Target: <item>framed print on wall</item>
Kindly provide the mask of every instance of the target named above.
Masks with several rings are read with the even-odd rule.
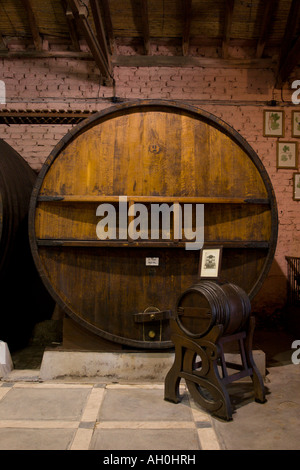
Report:
[[[203,247],[200,254],[199,273],[199,278],[212,278],[217,279],[219,276],[221,268],[222,247],[213,247],[211,248]]]
[[[300,200],[300,173],[294,173],[293,178],[293,199],[296,200]]]
[[[298,149],[297,142],[277,141],[277,169],[298,169]]]
[[[298,111],[292,111],[292,136],[295,137],[300,137],[300,112]]]
[[[263,135],[266,137],[284,137],[284,113],[283,111],[273,110],[264,110],[264,130]]]

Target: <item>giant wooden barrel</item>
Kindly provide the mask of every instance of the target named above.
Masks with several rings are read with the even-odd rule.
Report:
[[[0,307],[1,311],[0,320],[0,340],[7,342],[9,347],[12,351],[28,344],[35,323],[49,317],[53,310],[54,304],[53,300],[49,295],[37,274],[30,248],[28,233],[28,212],[31,193],[36,179],[36,174],[22,157],[8,144],[0,138]]]
[[[200,338],[208,334],[215,325],[221,325],[223,329],[222,335],[229,335],[241,331],[248,321],[251,311],[251,305],[250,300],[246,293],[237,285],[224,281],[199,280],[196,284],[192,286],[182,293],[177,300],[176,317],[177,322],[181,329],[188,335],[194,338]]]
[[[49,291],[67,315],[87,331],[118,344],[144,349],[165,348],[171,347],[168,317],[175,307],[178,296],[198,280],[199,250],[187,250],[185,244],[191,232],[175,232],[173,224],[167,232],[160,225],[158,236],[154,239],[150,230],[153,205],[181,208],[188,213],[187,206],[191,207],[193,218],[190,227],[195,229],[197,221],[196,205],[204,204],[204,239],[207,246],[223,246],[221,276],[231,282],[240,286],[252,300],[266,277],[273,259],[277,237],[277,214],[276,201],[270,180],[262,163],[250,145],[232,128],[213,115],[186,104],[156,100],[149,100],[120,104],[95,114],[70,131],[51,152],[40,173],[33,191],[30,208],[30,236],[33,255],[40,274]],[[149,224],[140,231],[140,238],[129,231],[124,238],[124,225],[118,230],[121,209],[119,196],[123,196],[128,226],[137,222],[141,204],[149,216]],[[107,240],[96,232],[98,224],[107,217]],[[109,222],[114,215],[117,226],[116,232]]]

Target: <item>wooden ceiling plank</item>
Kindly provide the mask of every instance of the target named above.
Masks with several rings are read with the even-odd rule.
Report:
[[[183,16],[184,20],[183,29],[182,46],[182,50],[183,56],[187,56],[188,54],[189,49],[190,33],[191,22],[192,6],[192,0],[182,0],[183,6]]]
[[[256,56],[257,58],[261,58],[263,54],[264,49],[267,42],[271,27],[273,18],[272,12],[273,12],[275,7],[274,2],[275,4],[274,0],[265,0],[264,4],[264,8],[263,15],[261,23],[260,36],[257,45],[256,52]]]
[[[225,12],[224,29],[222,45],[222,57],[225,59],[229,58],[228,57],[228,49],[230,40],[230,36],[232,24],[234,5],[234,0],[225,0]]]
[[[86,11],[77,0],[68,0],[68,3],[71,9],[75,19],[78,23],[81,30],[85,38],[89,48],[100,71],[102,77],[104,81],[104,84],[111,84],[112,80],[112,71],[111,67],[108,63],[102,50],[95,36],[91,26],[88,20]]]
[[[98,0],[90,0],[90,3],[93,17],[96,30],[97,37],[100,47],[104,54],[109,67],[111,67],[110,62],[111,60],[107,42],[106,37],[104,26],[101,13],[100,5],[100,1]]]
[[[73,48],[76,51],[80,51],[80,44],[76,27],[73,14],[69,7],[68,6],[67,0],[62,0],[62,4],[63,8],[66,18],[68,29]]]
[[[101,2],[103,14],[104,27],[108,37],[108,41],[110,50],[110,53],[113,54],[115,49],[115,40],[112,22],[111,18],[111,14],[109,5],[108,0],[101,0]]]
[[[146,0],[141,0],[141,14],[142,26],[143,38],[145,54],[148,55],[150,52],[150,32],[149,27],[148,6],[148,1]]]
[[[40,35],[37,23],[36,17],[32,8],[31,0],[23,0],[23,4],[24,4],[26,10],[30,28],[36,50],[41,51],[42,49],[42,39]]]

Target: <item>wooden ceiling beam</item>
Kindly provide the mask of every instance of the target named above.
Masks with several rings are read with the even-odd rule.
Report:
[[[36,17],[32,8],[31,0],[23,0],[23,4],[24,4],[26,10],[30,28],[36,50],[41,51],[42,49],[43,42],[41,37],[37,23]]]
[[[93,17],[96,31],[97,37],[100,47],[104,54],[109,67],[111,67],[111,63],[110,65],[111,60],[107,42],[106,37],[101,11],[100,4],[100,0],[90,0],[90,3]]]
[[[297,45],[298,39],[295,43],[294,38],[295,34],[296,34],[299,22],[300,8],[300,4],[299,0],[293,0],[290,8],[285,30],[284,37],[282,43],[276,80],[275,88],[281,88],[283,84],[287,79],[290,74],[297,63],[294,63],[297,58]]]
[[[279,64],[279,69],[292,45],[294,36],[295,36],[298,25],[299,19],[300,8],[300,4],[299,0],[293,0],[291,4],[287,21],[284,35],[281,47],[280,57]]]
[[[275,68],[276,62],[272,59],[233,59],[211,58],[191,56],[185,57],[181,56],[151,55],[153,56],[137,55],[131,55],[127,56],[123,55],[114,55],[112,58],[112,62],[114,66],[125,67],[202,67],[219,69],[220,68],[233,68],[237,69],[241,68],[246,69]]]
[[[104,53],[100,46],[87,17],[87,10],[83,6],[78,0],[68,0],[68,4],[71,9],[75,19],[79,26],[97,65],[100,71],[103,81],[103,83],[108,85],[112,83],[112,69],[110,65],[107,61]]]
[[[65,14],[68,27],[69,33],[73,48],[76,51],[80,51],[80,44],[76,27],[73,14],[71,10],[68,5],[67,0],[61,0],[62,2],[63,9]]]
[[[222,45],[222,58],[227,59],[228,57],[228,50],[230,38],[230,36],[232,24],[234,5],[234,0],[225,0],[225,12],[224,29]]]
[[[288,79],[290,75],[297,65],[300,64],[300,36],[298,36],[298,37],[292,48],[286,57],[286,58],[281,67],[278,73],[276,81],[275,88],[281,88]]]
[[[274,2],[274,0],[265,0],[264,4],[264,8],[262,20],[261,24],[259,40],[258,41],[256,51],[256,56],[257,58],[261,58],[263,54],[264,49],[267,42],[271,27],[273,19],[273,12],[277,2],[278,1]]]
[[[7,50],[7,46],[4,40],[2,33],[0,31],[0,50]]]
[[[182,50],[183,56],[187,56],[188,54],[189,49],[190,33],[192,5],[192,0],[182,0],[183,6],[183,22],[184,20],[183,29],[182,46]]]
[[[145,54],[148,55],[150,52],[150,32],[149,27],[148,6],[148,1],[146,0],[141,0],[141,12],[142,30]]]
[[[108,0],[101,0],[102,9],[103,13],[103,17],[104,27],[108,38],[108,42],[111,55],[112,53],[113,55],[115,48],[115,39],[114,35],[110,9],[109,5]]]

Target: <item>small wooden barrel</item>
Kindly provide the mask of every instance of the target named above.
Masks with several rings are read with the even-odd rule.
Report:
[[[249,298],[245,292],[237,285],[224,281],[215,282],[213,281],[202,280],[185,291],[179,298],[177,304],[177,322],[182,330],[191,337],[198,338],[205,336],[215,325],[223,325],[223,335],[227,335],[235,333],[241,330],[245,325],[249,317],[251,310],[251,306]]]

